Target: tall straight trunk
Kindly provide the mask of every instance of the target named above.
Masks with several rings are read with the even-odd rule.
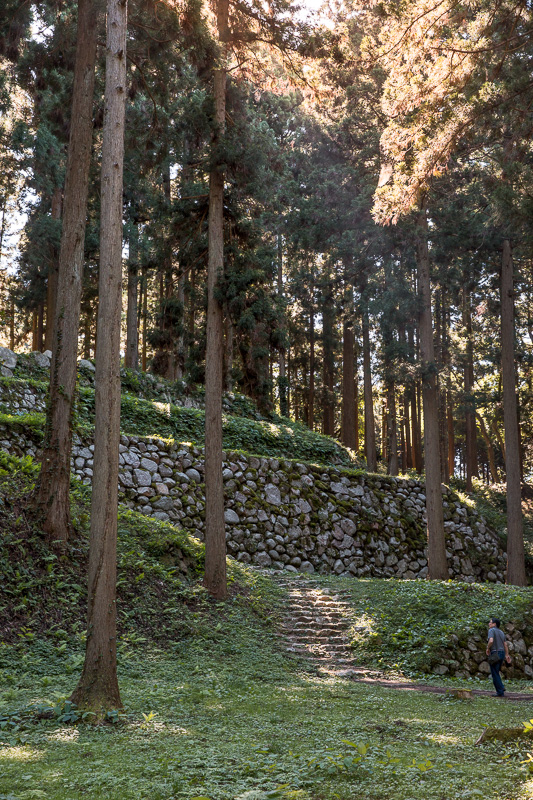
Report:
[[[472,491],[472,479],[478,475],[477,454],[477,439],[475,405],[472,395],[474,384],[473,343],[471,306],[470,291],[465,287],[463,291],[463,325],[465,330],[466,348],[464,370],[464,398],[466,442],[466,491]]]
[[[233,392],[233,376],[232,371],[233,367],[234,345],[234,327],[232,321],[227,314],[224,321],[225,337],[224,360],[224,386],[226,392]]]
[[[393,380],[389,380],[387,387],[387,403],[388,407],[387,422],[388,458],[388,474],[394,476],[398,475],[398,453],[397,430],[396,400],[395,397],[395,384]]]
[[[287,413],[287,417],[291,418],[291,406],[292,398],[291,387],[289,378],[291,373],[291,350],[290,345],[287,349],[286,376],[287,375],[286,387]]]
[[[439,361],[441,372],[444,367],[448,374],[445,381],[441,379],[438,380],[439,418],[440,446],[440,458],[442,474],[442,481],[447,484],[450,478],[448,452],[448,406],[447,402],[448,396],[447,388],[449,384],[449,367],[450,363],[448,326],[449,318],[449,314],[447,310],[447,300],[445,287],[439,294],[440,301],[439,306]]]
[[[314,311],[311,309],[310,316],[309,341],[310,350],[309,363],[309,388],[308,417],[308,426],[312,431],[314,427],[315,387],[315,328]]]
[[[409,397],[409,393],[408,389],[405,389],[403,395],[403,418],[405,433],[405,453],[406,469],[413,469],[413,458],[411,438],[410,408]]]
[[[417,401],[419,390],[419,384],[415,381],[410,385],[408,390],[411,413],[411,424],[412,458],[413,466],[417,473],[421,474],[423,467],[422,449],[421,422],[419,410],[419,404]],[[409,348],[414,360],[418,357],[415,347],[415,341],[414,330],[410,326],[408,334],[408,338]]]
[[[54,323],[57,303],[58,275],[59,264],[57,258],[57,252],[53,252],[49,268],[47,282],[46,315],[46,329],[44,346],[45,350],[52,350],[53,344]],[[62,186],[56,186],[52,197],[51,210],[51,216],[53,220],[60,221],[62,212]]]
[[[357,432],[358,423],[357,416],[357,394],[355,360],[355,338],[352,320],[345,320],[343,326],[343,386],[341,442],[356,451],[358,449]]]
[[[209,191],[208,252],[208,272],[207,289],[208,293],[205,392],[205,473],[206,495],[205,562],[204,583],[210,595],[218,599],[226,598],[227,591],[223,480],[222,475],[222,405],[224,328],[222,307],[216,296],[216,285],[224,270],[224,174],[220,166],[216,165],[211,168]],[[213,75],[215,122],[213,137],[213,151],[217,150],[225,131],[226,77],[229,6],[228,0],[218,0],[217,11],[217,25],[220,48],[219,61]]]
[[[365,307],[362,317],[363,359],[364,399],[364,423],[365,445],[365,456],[368,470],[374,473],[377,469],[377,461],[375,431],[375,424],[373,403],[370,348],[369,324],[368,311]]]
[[[178,275],[177,292],[178,301],[182,310],[182,314],[181,329],[177,339],[175,380],[182,380],[185,372],[185,347],[184,324],[185,294],[185,278],[183,272]]]
[[[286,352],[283,343],[279,350],[279,376],[278,380],[280,411],[281,416],[288,416],[288,392],[286,362]],[[278,233],[278,251],[277,274],[277,293],[279,302],[280,324],[282,339],[286,332],[284,295],[283,284],[283,247],[282,236]]]
[[[83,325],[83,358],[87,360],[90,359],[91,341],[92,307],[89,305],[85,313]]]
[[[428,228],[426,212],[424,208],[419,214],[417,244],[417,259],[419,294],[421,308],[419,320],[420,330],[420,352],[423,380],[424,444],[426,483],[426,499],[428,554],[428,578],[433,579],[447,580],[449,576],[446,557],[442,499],[440,453],[437,384],[435,370],[431,298],[430,269],[428,247]]]
[[[10,349],[13,351],[15,348],[15,304],[14,299],[11,299],[10,304],[9,324],[10,336]]]
[[[95,383],[95,399],[94,474],[91,507],[91,521],[88,574],[88,618],[86,652],[82,675],[71,699],[80,706],[92,710],[100,717],[108,710],[121,707],[116,665],[116,550],[118,503],[118,480],[120,425],[120,360],[122,253],[122,205],[126,80],[127,0],[107,0],[106,72],[101,177],[100,254]]]
[[[147,338],[148,308],[148,273],[147,268],[143,266],[142,271],[141,284],[142,306],[142,357],[141,361],[142,367],[142,371],[146,372],[147,368]]]
[[[495,485],[498,481],[498,475],[493,444],[488,432],[485,422],[479,413],[476,413],[476,417],[479,425],[479,427],[487,448],[488,463],[490,474],[490,479]]]
[[[72,423],[77,373],[77,356],[83,270],[86,215],[93,122],[92,116],[97,36],[97,11],[95,0],[79,0],[78,9],[77,38],[70,134],[65,182],[63,223],[61,240],[49,393],[41,469],[35,492],[35,508],[42,517],[42,527],[49,539],[65,543],[68,539],[71,525],[69,496],[72,437]]]
[[[139,251],[139,236],[137,223],[133,222],[131,227],[129,241],[129,255],[127,269],[127,299],[126,330],[125,367],[135,370],[138,368],[138,307],[137,309],[138,289]]]
[[[387,463],[388,459],[388,441],[387,437],[388,427],[388,417],[387,396],[386,392],[382,402],[381,413],[381,457],[382,463]]]
[[[334,335],[333,330],[334,318],[333,295],[330,279],[325,289],[325,293],[323,309],[323,384],[324,390],[323,413],[323,434],[333,436],[335,432],[335,405],[334,382],[334,344],[333,339]]]
[[[506,460],[507,530],[507,584],[522,586],[526,585],[522,511],[521,506],[520,445],[516,388],[515,351],[513,258],[510,240],[506,239],[503,244],[501,278],[501,319],[503,403]]]
[[[448,389],[447,396],[447,441],[448,477],[453,479],[455,471],[455,438],[454,427],[453,404],[453,397],[451,391]]]
[[[36,350],[43,353],[44,347],[44,332],[45,328],[44,323],[44,314],[45,316],[44,302],[41,302],[38,307],[37,314]]]

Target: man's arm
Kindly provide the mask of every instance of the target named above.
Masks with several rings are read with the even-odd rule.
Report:
[[[490,653],[491,647],[494,641],[494,639],[492,636],[488,641],[486,650],[486,654],[489,655]],[[505,643],[505,644],[507,648],[507,643]]]

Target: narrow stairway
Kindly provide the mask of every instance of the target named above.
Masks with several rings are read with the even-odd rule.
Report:
[[[349,633],[353,625],[349,615],[350,606],[343,598],[343,594],[300,579],[296,581],[281,576],[276,580],[288,593],[288,602],[285,609],[282,626],[282,633],[287,652],[291,655],[306,659],[324,673],[347,677],[356,676],[376,676],[380,674],[357,665],[355,658],[349,644]]]

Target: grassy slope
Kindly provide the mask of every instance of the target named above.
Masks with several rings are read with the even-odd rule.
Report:
[[[373,800],[446,800],[481,797],[533,798],[533,786],[519,761],[526,759],[526,746],[490,744],[474,749],[473,743],[486,724],[516,725],[532,715],[531,707],[482,698],[467,702],[322,678],[284,655],[273,625],[279,613],[282,592],[267,579],[230,561],[231,599],[223,604],[210,603],[198,581],[203,548],[175,528],[130,513],[120,521],[119,676],[126,713],[121,723],[97,728],[69,721],[63,700],[75,686],[83,656],[83,582],[87,529],[87,491],[77,488],[73,496],[79,535],[66,562],[49,559],[32,530],[22,499],[29,491],[33,470],[29,463],[15,478],[4,476],[0,491],[0,565],[4,578],[0,588],[3,630],[0,652],[0,760],[0,798],[74,800],[104,797],[108,800],[191,800],[195,797],[229,800],[256,791],[245,800],[261,800],[280,785],[277,796],[292,800],[347,799],[356,795]],[[332,577],[319,582],[350,590],[355,622],[370,617],[382,643],[357,646],[369,660],[380,658],[393,669],[397,661],[398,620],[425,631],[435,645],[452,620],[485,628],[480,617],[497,602],[516,615],[524,611],[524,593],[500,587],[455,587],[450,584],[415,584],[390,581],[345,581]],[[39,719],[26,708],[35,703],[59,709],[52,718]],[[401,641],[407,655],[403,666],[415,669],[418,644]],[[498,787],[487,783],[487,763],[498,770]],[[359,753],[349,742],[370,748],[358,764]],[[177,565],[187,557],[187,574],[180,575]],[[14,460],[4,460],[4,467],[14,468]]]

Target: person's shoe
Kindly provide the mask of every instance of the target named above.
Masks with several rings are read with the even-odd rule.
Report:
[[[490,696],[497,697],[503,697],[506,695],[503,693],[492,693],[492,695]]]

